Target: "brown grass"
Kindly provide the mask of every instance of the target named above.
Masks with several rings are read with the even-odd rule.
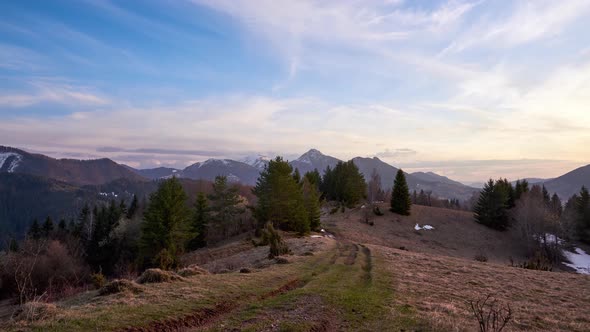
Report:
[[[590,277],[571,273],[534,271],[487,263],[481,263],[470,260],[403,251],[379,246],[370,246],[373,252],[384,259],[385,265],[394,276],[393,281],[397,293],[395,305],[417,312],[419,317],[427,317],[433,329],[444,331],[472,331],[477,330],[476,320],[469,311],[467,301],[480,299],[491,293],[500,302],[509,303],[514,311],[514,320],[505,331],[590,331],[590,317],[587,312],[590,307]]]
[[[112,281],[108,283],[99,290],[99,295],[103,296],[108,295],[126,292],[138,293],[143,291],[143,287],[132,281],[125,279],[118,279]]]
[[[181,276],[182,277],[189,277],[197,275],[204,275],[211,274],[207,270],[200,267],[196,265],[191,265],[178,271],[177,274]]]
[[[162,269],[148,269],[141,274],[135,281],[140,284],[153,283],[157,283],[177,281],[183,280],[183,278],[174,272],[161,270]]]
[[[520,246],[518,241],[512,238],[509,233],[492,230],[475,222],[471,212],[412,205],[411,216],[401,216],[388,211],[388,204],[381,204],[380,209],[384,212],[384,216],[373,216],[374,227],[361,222],[362,216],[362,209],[347,210],[344,214],[340,213],[327,216],[323,222],[329,231],[335,231],[338,237],[361,243],[373,244],[395,248],[405,247],[409,251],[464,258],[472,260],[478,253],[485,252],[489,261],[508,264],[511,257],[517,261],[524,260],[524,252]],[[435,230],[428,230],[414,231],[415,223],[422,225],[427,224],[433,226]]]

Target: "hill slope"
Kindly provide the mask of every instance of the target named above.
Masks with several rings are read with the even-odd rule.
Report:
[[[585,186],[586,188],[590,188],[590,165],[587,165],[574,170],[554,179],[543,182],[549,192],[556,192],[560,196],[562,200],[566,200],[573,195],[579,193],[582,186]]]
[[[21,173],[45,177],[68,183],[79,185],[93,185],[105,183],[121,178],[133,179],[139,181],[146,179],[123,166],[118,164],[107,158],[92,160],[56,159],[38,154],[32,154],[15,148],[0,146],[0,173]]]

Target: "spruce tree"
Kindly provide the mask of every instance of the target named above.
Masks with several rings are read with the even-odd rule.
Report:
[[[174,177],[160,183],[158,190],[151,195],[144,216],[144,221],[141,228],[141,236],[139,244],[142,262],[144,266],[158,266],[163,252],[172,259],[172,263],[164,267],[173,267],[177,265],[179,257],[186,245],[186,242],[192,238],[190,227],[190,211],[186,205],[186,201],[187,197],[179,180]]]
[[[229,232],[232,225],[237,223],[237,217],[246,210],[240,205],[241,200],[239,195],[237,186],[228,184],[226,176],[217,176],[213,184],[213,192],[209,195],[210,207],[210,212],[211,226],[219,228],[224,238],[226,238],[230,235]]]
[[[321,180],[321,176],[318,170],[317,169],[313,169],[315,170],[310,172],[305,173],[304,177],[319,190],[320,190]]]
[[[408,186],[406,180],[404,172],[400,168],[396,175],[392,192],[390,206],[391,204],[390,210],[395,213],[402,215],[410,215],[411,209],[411,200]]]
[[[508,226],[508,222],[507,203],[509,199],[507,192],[504,189],[501,183],[498,187],[495,182],[490,179],[488,183],[486,183],[480,194],[479,198],[474,209],[475,218],[476,222],[498,230],[505,230]]]
[[[267,222],[271,222],[275,226],[281,229],[286,230],[296,231],[301,234],[309,233],[310,227],[309,213],[306,210],[302,189],[292,176],[292,167],[279,156],[276,159],[269,162],[261,173],[253,192],[257,196],[258,200],[255,210],[255,216],[258,222],[258,230],[261,230]]]
[[[563,209],[562,202],[557,194],[555,192],[551,198],[551,211],[558,217],[562,215]]]
[[[42,236],[45,237],[49,237],[53,231],[54,229],[54,224],[52,219],[48,216],[45,221],[42,227]]]
[[[127,215],[125,216],[129,219],[132,219],[135,215],[136,212],[138,208],[138,200],[136,195],[134,193],[132,201],[127,211]]]
[[[316,186],[307,179],[307,177],[304,177],[302,188],[306,207],[308,214],[310,229],[315,231],[319,230],[320,226],[320,218],[321,214],[320,207],[320,197],[319,192]]]
[[[207,244],[206,237],[207,239],[207,231],[209,215],[208,214],[208,204],[206,196],[203,192],[199,192],[196,200],[194,206],[194,215],[192,221],[192,226],[193,234],[197,234],[196,235],[189,244],[189,248],[193,250],[196,249],[205,247]]]
[[[581,241],[588,243],[590,243],[590,194],[586,187],[583,186],[577,199],[576,209],[578,217],[577,220],[577,227],[578,235]]]
[[[35,240],[41,239],[40,238],[42,234],[41,228],[37,219],[35,218],[32,223],[27,234],[29,237]]]

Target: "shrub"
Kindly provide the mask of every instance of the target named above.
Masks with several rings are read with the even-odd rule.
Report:
[[[103,287],[106,283],[106,279],[104,275],[100,272],[99,272],[91,275],[91,279],[92,283],[96,289],[99,289]]]
[[[143,291],[143,287],[134,282],[126,279],[118,279],[110,282],[103,287],[99,291],[99,295],[102,296],[120,293],[124,292],[139,293]]]
[[[198,275],[206,275],[210,272],[196,265],[191,265],[178,271],[177,274],[181,276],[182,277],[188,277]]]
[[[177,281],[184,280],[182,277],[173,272],[161,270],[162,269],[153,268],[155,269],[149,269],[143,272],[140,277],[136,279],[136,282],[140,284],[153,283],[157,283]]]
[[[252,271],[248,268],[241,268],[239,272],[242,273],[251,273]]]
[[[334,214],[338,212],[340,208],[337,206],[333,208],[329,211],[329,213],[330,215]]]
[[[533,257],[526,261],[520,264],[515,264],[511,257],[511,266],[521,268],[533,270],[546,271],[552,271],[553,266],[550,260],[544,255],[541,252],[537,251]]]
[[[480,332],[499,332],[503,330],[513,317],[513,313],[509,304],[503,304],[499,302],[490,295],[487,295],[485,298],[474,301],[467,301],[468,307],[474,317],[478,322]]]
[[[32,301],[23,304],[19,309],[15,315],[15,319],[18,321],[26,320],[27,321],[35,321],[40,320],[54,316],[57,312],[57,308],[55,304],[36,301]]]
[[[271,223],[267,223],[263,233],[263,240],[265,239],[269,244],[270,248],[269,253],[269,259],[282,255],[291,253],[287,245],[282,239],[280,235],[274,228]]]
[[[488,261],[488,257],[484,254],[483,253],[479,253],[474,256],[474,258],[475,260],[481,262],[486,262]]]
[[[378,216],[382,216],[385,214],[380,210],[379,206],[376,205],[372,207],[374,208],[372,209],[374,214]]]
[[[289,262],[289,260],[283,257],[276,257],[275,260],[276,263],[279,264],[288,264]]]

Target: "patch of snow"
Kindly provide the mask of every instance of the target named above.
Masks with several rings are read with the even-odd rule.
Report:
[[[367,206],[363,205],[362,204],[361,209],[365,209],[366,207]]]
[[[322,228],[320,232],[324,233],[327,232],[323,229]]]
[[[314,238],[321,238],[324,236],[320,235],[312,235],[309,237]]]
[[[179,171],[175,169],[171,171],[173,172],[171,173],[176,173]]]
[[[15,158],[7,168],[8,173],[13,173],[14,171],[19,165],[22,160],[22,156],[20,154],[13,152],[8,152],[4,153],[0,153],[0,169],[2,169],[4,165],[4,164],[8,158],[13,157]]]
[[[418,231],[421,230],[433,230],[434,228],[433,226],[429,225],[425,225],[421,227],[420,228],[419,224],[416,224],[414,228],[414,229]]]
[[[227,176],[227,181],[230,182],[240,182],[240,178],[237,176],[231,173],[230,172]]]
[[[536,239],[541,243],[552,244],[563,244],[564,241],[560,238],[555,235],[550,233],[546,233],[544,238],[540,236]]]
[[[562,263],[565,265],[574,269],[577,273],[590,275],[590,255],[580,248],[575,248],[575,252],[572,252],[565,250],[563,252],[566,257],[571,263]]]

